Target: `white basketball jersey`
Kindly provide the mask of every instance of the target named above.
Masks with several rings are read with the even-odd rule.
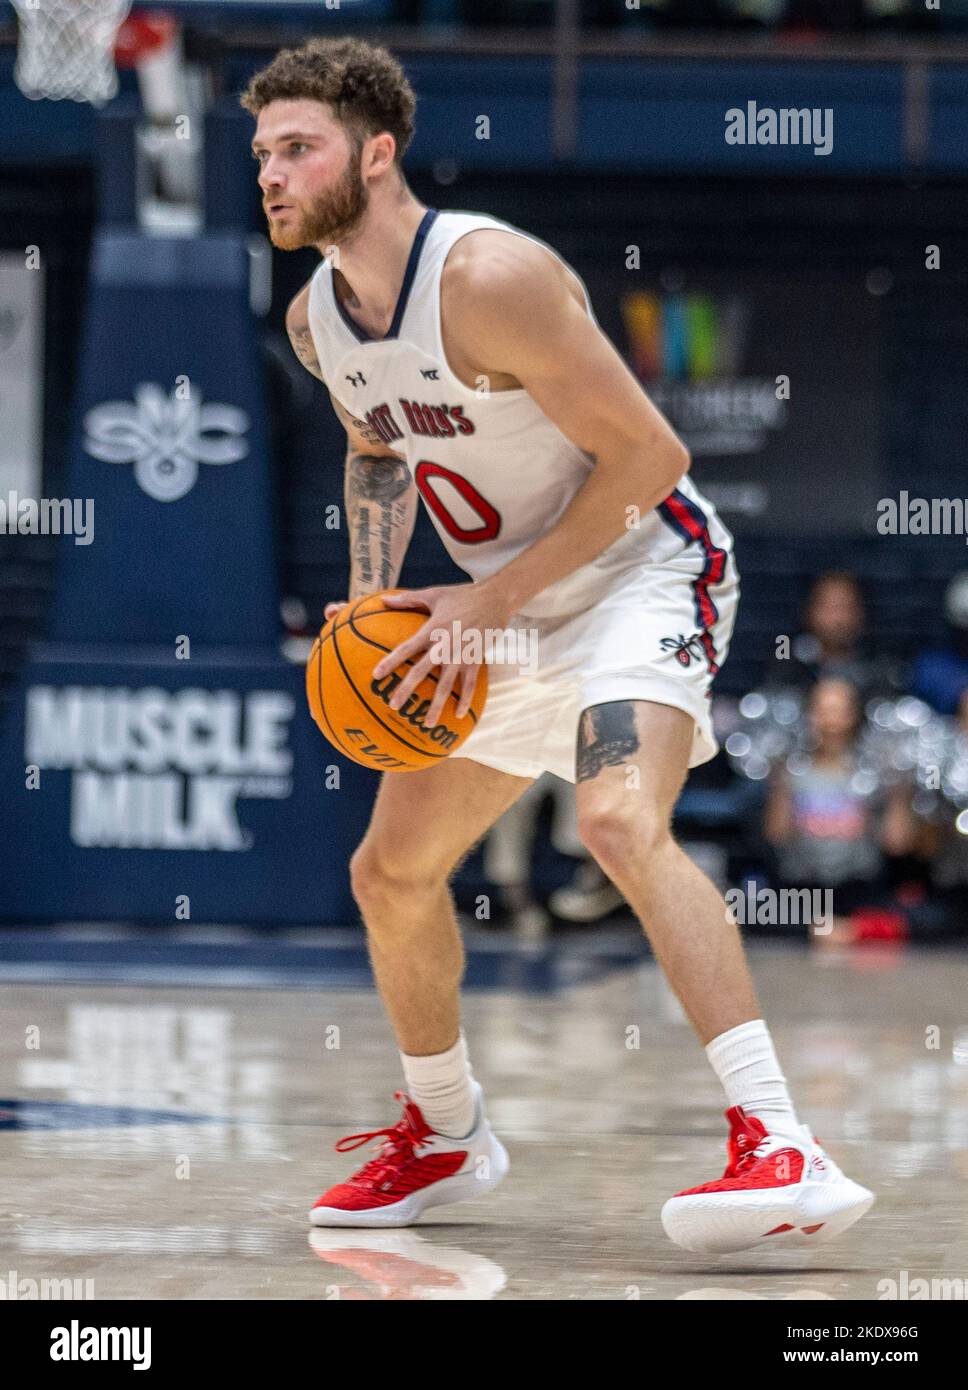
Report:
[[[371,339],[336,298],[332,267],[324,259],[310,283],[309,324],[326,386],[352,416],[365,420],[392,449],[404,456],[433,523],[451,557],[474,581],[490,577],[553,526],[592,470],[591,457],[565,437],[524,389],[488,392],[486,379],[473,390],[452,373],[444,355],[440,313],[440,278],[449,251],[460,238],[477,229],[499,229],[535,242],[561,260],[545,242],[489,215],[428,209],[416,234],[391,327],[385,338]],[[732,538],[685,475],[667,500],[633,526],[600,555],[533,597],[521,611],[528,617],[549,617],[585,610],[605,594],[617,573],[643,565],[663,564],[691,548],[697,570],[697,593],[721,577]],[[582,286],[589,315],[595,321],[587,290]]]

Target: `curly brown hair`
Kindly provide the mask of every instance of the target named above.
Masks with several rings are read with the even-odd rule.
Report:
[[[271,101],[307,98],[330,104],[358,147],[367,138],[386,130],[393,135],[396,143],[395,161],[398,167],[414,135],[415,94],[399,63],[386,48],[353,38],[313,38],[298,48],[282,49],[267,67],[255,74],[240,97],[241,106],[255,117]]]

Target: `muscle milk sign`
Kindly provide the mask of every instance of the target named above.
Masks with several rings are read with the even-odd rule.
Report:
[[[295,706],[292,695],[280,690],[179,689],[35,685],[26,693],[25,762],[40,769],[41,787],[46,772],[71,772],[70,837],[80,847],[136,849],[241,851],[252,847],[252,835],[239,823],[237,803],[240,798],[288,798],[292,792],[289,728]]]

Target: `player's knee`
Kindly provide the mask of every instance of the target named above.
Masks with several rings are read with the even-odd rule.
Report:
[[[633,862],[645,861],[668,839],[670,832],[668,818],[652,806],[592,803],[579,811],[578,828],[581,841],[606,872],[621,870]]]
[[[395,863],[392,855],[375,844],[364,839],[352,856],[350,862],[350,879],[353,896],[359,907],[364,908],[405,890],[399,865]]]
[[[399,905],[437,886],[438,878],[441,888],[446,882],[446,872],[443,868],[424,861],[420,857],[403,852],[402,847],[383,845],[364,839],[349,861],[352,896],[360,908],[378,907],[382,904]]]

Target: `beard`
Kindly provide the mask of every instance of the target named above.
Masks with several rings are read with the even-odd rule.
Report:
[[[269,219],[269,234],[272,244],[282,250],[297,250],[314,244],[324,250],[345,240],[358,226],[366,211],[369,200],[368,192],[360,174],[357,157],[351,155],[346,168],[335,186],[317,195],[306,209],[292,208],[287,225],[282,225],[276,220]]]

